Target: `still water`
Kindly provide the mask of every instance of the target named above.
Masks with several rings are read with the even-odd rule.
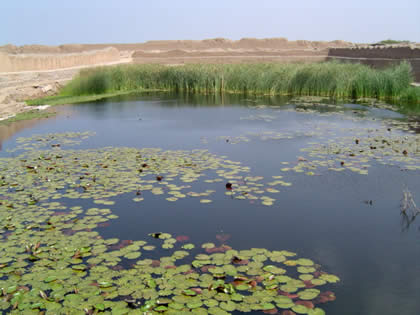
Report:
[[[394,130],[394,123],[404,121],[404,117],[391,111],[352,104],[334,104],[315,105],[303,102],[292,103],[286,99],[247,99],[241,96],[226,96],[222,98],[159,94],[115,98],[98,102],[57,107],[57,116],[22,129],[3,141],[0,156],[9,157],[15,154],[7,151],[14,148],[18,137],[30,137],[34,134],[91,131],[96,134],[75,148],[128,147],[179,150],[207,149],[211,153],[250,167],[250,176],[262,176],[267,179],[281,175],[291,186],[279,187],[272,207],[245,200],[236,200],[226,195],[225,183],[199,184],[196,190],[213,189],[212,202],[205,205],[187,198],[170,203],[160,196],[148,195],[142,203],[132,203],[133,194],[125,194],[117,198],[117,206],[112,210],[120,217],[108,226],[97,229],[104,238],[116,237],[128,240],[142,240],[149,233],[161,231],[177,235],[188,235],[193,243],[217,242],[216,234],[230,234],[226,243],[236,249],[263,248],[270,250],[288,250],[311,259],[322,266],[324,270],[340,277],[340,282],[327,287],[336,294],[336,300],[320,306],[329,314],[420,314],[420,218],[408,224],[401,215],[400,206],[404,188],[410,190],[420,206],[420,169],[405,170],[403,161],[392,163],[381,163],[374,158],[355,165],[368,164],[368,175],[349,169],[338,171],[318,167],[309,172],[296,172],[289,169],[311,159],[307,151],[301,150],[314,144],[339,143],[343,137],[364,137],[368,130],[385,132],[392,127],[392,133],[404,136],[407,130]],[[334,159],[334,152],[324,155],[325,160]],[[414,165],[419,155],[413,155]]]

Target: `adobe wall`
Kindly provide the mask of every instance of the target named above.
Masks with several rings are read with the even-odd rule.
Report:
[[[39,70],[50,70],[66,68],[89,65],[93,65],[117,61],[120,60],[120,54],[118,50],[114,48],[105,48],[107,49],[93,51],[89,51],[77,53],[59,54],[8,54],[0,51],[0,72],[34,71]]]
[[[330,48],[328,55],[331,56],[335,56],[353,58],[375,58],[398,59],[405,59],[420,58],[420,48],[404,47],[391,47],[371,46],[364,48]]]
[[[379,69],[387,67],[405,60],[411,64],[416,82],[420,82],[420,48],[414,47],[382,47],[347,48],[333,48],[329,49],[327,60],[337,60],[365,64]]]

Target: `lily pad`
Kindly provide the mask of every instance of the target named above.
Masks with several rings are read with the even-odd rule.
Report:
[[[302,305],[294,305],[292,308],[293,311],[298,314],[308,314],[311,309],[306,307]]]
[[[298,292],[298,295],[300,299],[305,300],[311,300],[317,297],[320,293],[320,291],[316,289],[308,289]]]

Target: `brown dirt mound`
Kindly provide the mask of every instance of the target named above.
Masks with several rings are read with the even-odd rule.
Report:
[[[215,57],[278,57],[285,56],[283,57],[298,56],[327,56],[328,52],[328,49],[318,50],[304,50],[300,49],[280,50],[245,50],[241,49],[233,50],[217,50],[189,51],[181,50],[162,51],[152,52],[140,50],[135,52],[132,56],[134,59],[143,58],[182,58]]]
[[[198,41],[191,40],[161,41],[149,41],[143,44],[139,44],[137,50],[173,50],[177,49],[182,50],[206,50],[218,48],[219,49],[271,49],[275,50],[284,49],[323,49],[333,47],[350,47],[354,45],[348,42],[340,41],[325,42],[319,41],[307,41],[303,40],[293,41],[289,41],[285,38],[268,38],[264,39],[248,38],[244,38],[236,41],[220,38],[213,39],[210,39]]]
[[[296,41],[290,41],[285,38],[267,38],[263,39],[249,38],[245,38],[235,41],[223,38],[212,38],[214,39],[196,40],[162,40],[150,41],[143,43],[121,44],[71,44],[56,46],[30,45],[18,46],[10,45],[0,46],[0,51],[11,54],[60,53],[73,53],[94,50],[103,49],[107,47],[114,47],[120,51],[135,50],[151,51],[152,50],[158,51],[187,50],[207,50],[220,49],[224,50],[237,49],[271,49],[275,50],[284,49],[323,49],[333,47],[350,47],[354,44],[343,41],[333,41],[329,42],[300,40]]]

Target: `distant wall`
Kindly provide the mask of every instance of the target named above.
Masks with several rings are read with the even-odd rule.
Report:
[[[59,54],[9,54],[0,52],[0,72],[7,72],[39,70],[49,70],[88,65],[92,65],[117,61],[120,59],[120,54],[118,50],[114,48],[107,48],[102,50],[89,51],[77,53]]]
[[[375,46],[377,47],[361,48],[333,48],[329,49],[328,56],[334,56],[354,58],[375,58],[398,59],[405,59],[420,58],[420,48],[402,47],[387,47]]]
[[[328,60],[337,60],[365,64],[377,68],[384,68],[399,63],[404,60],[411,64],[416,82],[420,82],[420,48],[402,47],[379,47],[347,48],[330,48],[328,54]]]
[[[155,52],[144,51],[140,50],[136,51],[132,54],[132,58],[202,58],[225,57],[295,57],[305,57],[322,56],[326,57],[328,54],[328,49],[318,50],[306,50],[300,49],[278,50],[274,51],[260,50],[234,50],[212,51],[208,50],[198,51],[191,51],[181,50],[174,50]]]
[[[137,46],[136,50],[159,50],[164,51],[177,49],[182,50],[197,50],[220,49],[243,49],[247,50],[262,49],[272,49],[276,50],[283,49],[325,49],[331,47],[349,47],[353,45],[352,43],[341,41],[332,41],[328,42],[320,41],[310,41],[304,40],[290,41],[285,38],[267,38],[263,39],[249,38],[243,38],[237,41],[221,38],[213,38],[215,39],[197,40],[169,40],[165,41],[161,40],[147,42]]]

